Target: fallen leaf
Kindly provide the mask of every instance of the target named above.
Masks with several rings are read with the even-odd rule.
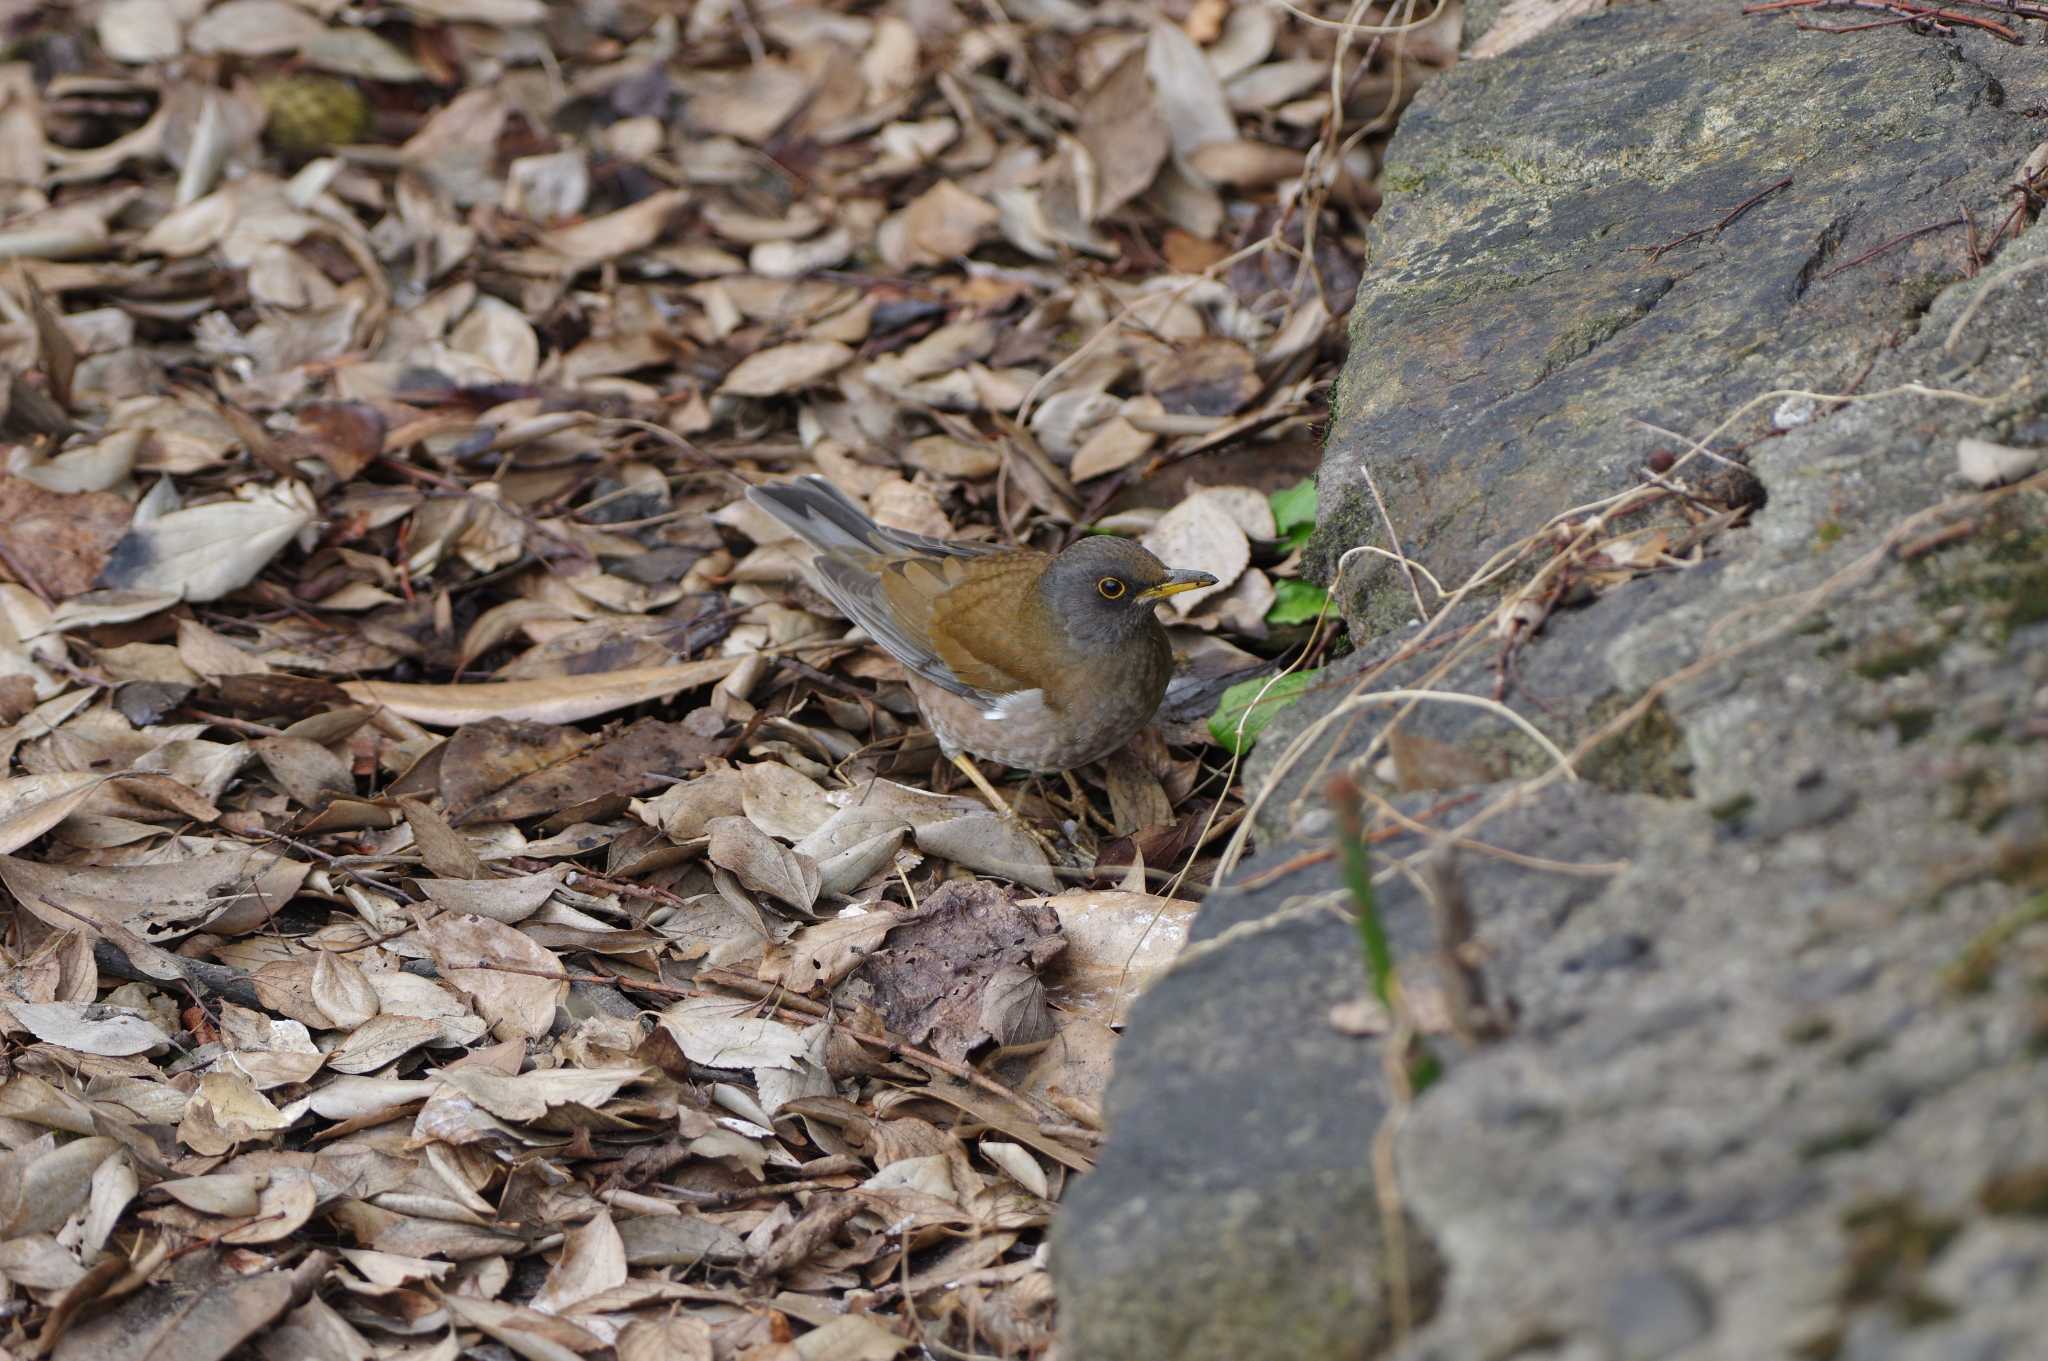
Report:
[[[170,1265],[161,1281],[96,1310],[65,1333],[54,1351],[55,1361],[96,1361],[116,1355],[149,1357],[153,1361],[220,1361],[288,1310],[304,1276],[318,1277],[327,1264],[319,1252],[292,1271],[278,1270],[241,1274],[223,1265],[214,1253],[190,1255]]]
[[[170,512],[146,520],[138,513],[133,527],[116,544],[96,584],[109,590],[162,594],[193,602],[214,601],[248,584],[316,516],[311,495],[302,484],[286,483],[271,487],[248,489],[243,497]]]
[[[1065,947],[1054,912],[1021,902],[997,885],[958,880],[942,886],[895,926],[886,944],[861,963],[856,975],[893,1032],[956,1062],[987,1045],[1025,1044],[1053,1033],[1039,971]]]
[[[509,926],[476,915],[442,914],[421,933],[445,980],[469,997],[500,1040],[536,1038],[546,1033],[554,1020],[555,1008],[567,994],[567,984],[552,977],[564,971],[555,957]]]
[[[1122,1026],[1136,997],[1168,969],[1184,945],[1197,903],[1143,893],[1074,889],[1047,899],[1044,904],[1057,915],[1068,948],[1048,971],[1048,996],[1055,1006],[1090,1016],[1104,1025]]]
[[[0,476],[0,569],[32,578],[23,583],[56,601],[90,590],[106,566],[110,555],[127,530],[132,511],[126,500],[109,492],[54,493],[16,476]]]
[[[1169,596],[1165,606],[1170,612],[1185,619],[1200,603],[1230,588],[1250,563],[1250,546],[1244,530],[1214,499],[1196,496],[1171,509],[1140,542],[1161,561],[1175,568],[1203,570],[1216,577],[1218,584]]]
[[[2003,445],[1971,436],[1957,441],[1957,464],[1959,473],[1974,486],[1986,488],[2018,480],[2041,466],[2048,457],[2048,451]]]
[[[123,1056],[144,1053],[169,1043],[169,1037],[159,1026],[141,1014],[121,1008],[92,1003],[56,1001],[40,1003],[15,1001],[2,1003],[21,1025],[43,1041],[84,1053],[106,1056]]]
[[[646,701],[660,699],[722,679],[738,665],[738,657],[718,657],[671,666],[613,672],[594,677],[446,685],[400,684],[370,681],[346,682],[341,688],[356,702],[389,711],[424,726],[456,728],[493,718],[550,723],[573,722]]]
[[[728,372],[720,390],[734,396],[773,397],[814,385],[847,365],[855,357],[852,349],[836,340],[801,341],[758,351],[744,358]]]
[[[1098,180],[1093,216],[1097,221],[1117,211],[1149,187],[1168,156],[1172,144],[1169,131],[1156,106],[1145,48],[1133,50],[1089,95],[1081,109],[1080,138],[1094,162]]]

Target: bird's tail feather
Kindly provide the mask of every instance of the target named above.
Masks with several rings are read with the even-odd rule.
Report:
[[[783,482],[757,485],[748,489],[747,497],[821,554],[860,557],[922,552],[947,556],[970,556],[989,550],[979,545],[948,543],[879,526],[831,481],[820,476],[810,475]]]

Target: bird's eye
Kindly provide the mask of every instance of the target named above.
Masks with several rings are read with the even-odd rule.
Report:
[[[1126,594],[1127,586],[1123,581],[1114,577],[1104,577],[1098,581],[1098,591],[1105,599],[1113,601],[1120,599]]]

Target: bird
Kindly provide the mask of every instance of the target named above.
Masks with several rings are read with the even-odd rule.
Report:
[[[746,495],[816,555],[804,564],[814,585],[906,669],[913,696],[944,754],[1000,813],[1014,813],[974,764],[974,758],[1037,774],[1068,771],[1114,753],[1153,719],[1175,666],[1171,645],[1153,607],[1171,595],[1218,584],[1207,571],[1169,568],[1141,545],[1113,535],[1085,535],[1056,555],[1024,548],[934,539],[880,526],[828,479],[814,475],[751,487]]]

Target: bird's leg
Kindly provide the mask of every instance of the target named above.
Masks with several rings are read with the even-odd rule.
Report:
[[[964,751],[952,757],[952,762],[968,779],[989,804],[993,810],[1006,817],[1021,821],[1019,815],[985,778],[968,755]]]
[[[1020,815],[1011,804],[1007,802],[985,778],[965,752],[952,757],[952,762],[971,782],[998,815],[1016,824],[1045,852],[1049,862],[1059,863],[1058,850],[1048,838]]]

